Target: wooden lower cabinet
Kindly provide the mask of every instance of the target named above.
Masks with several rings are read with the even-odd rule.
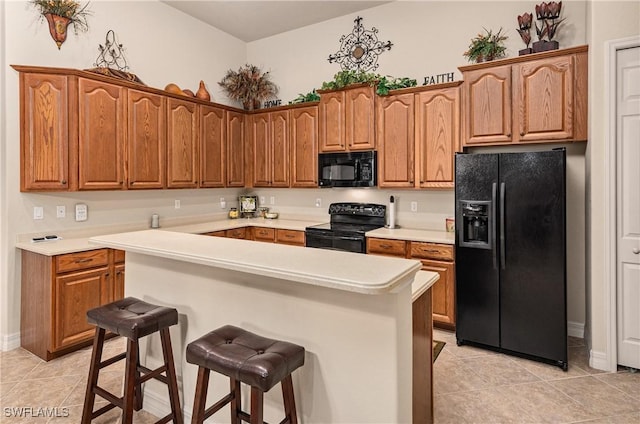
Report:
[[[91,343],[95,328],[87,323],[86,312],[90,309],[124,297],[124,255],[111,249],[98,249],[89,251],[65,254],[52,257],[26,251],[22,251],[21,316],[21,346],[43,359],[47,361]]]
[[[247,227],[241,227],[243,228],[238,228],[227,230],[226,229],[225,235],[227,238],[246,239],[247,237]]]
[[[285,244],[299,246],[305,246],[305,232],[303,231],[282,229],[276,229],[276,237],[275,242],[281,244]]]
[[[432,297],[432,311],[433,325],[438,327],[455,330],[455,276],[454,245],[409,241],[393,239],[383,239],[367,237],[367,254],[374,254],[421,260],[422,264],[422,269],[438,273],[440,277],[431,289]]]
[[[270,242],[275,242],[275,229],[273,228],[253,227],[253,240],[257,241]]]

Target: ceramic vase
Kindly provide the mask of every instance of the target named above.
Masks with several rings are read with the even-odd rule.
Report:
[[[196,93],[196,97],[201,100],[210,101],[211,98],[209,93],[206,88],[204,83],[201,79],[199,86],[199,88]]]
[[[44,15],[47,20],[49,27],[50,34],[56,43],[59,50],[66,39],[68,26],[72,21],[68,18],[50,13]]]

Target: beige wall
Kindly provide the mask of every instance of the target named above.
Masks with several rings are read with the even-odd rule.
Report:
[[[609,197],[608,188],[605,184],[607,168],[606,146],[616,141],[609,139],[609,126],[616,123],[609,121],[608,98],[608,82],[605,77],[605,43],[612,40],[640,35],[640,3],[636,1],[622,2],[597,1],[590,4],[588,16],[590,53],[589,113],[590,117],[590,140],[587,155],[587,200],[589,214],[587,224],[589,239],[587,254],[588,285],[587,294],[589,308],[587,317],[591,336],[591,349],[598,365],[607,364],[610,354],[607,343],[610,323],[608,298],[611,284],[609,270],[605,268],[604,258],[610,255],[606,240],[606,233],[608,229],[605,225],[606,210],[609,206]]]

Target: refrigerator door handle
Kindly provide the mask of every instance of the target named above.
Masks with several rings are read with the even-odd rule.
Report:
[[[505,238],[505,197],[506,187],[504,182],[501,182],[500,185],[500,259],[501,269],[505,269],[506,265]]]
[[[491,235],[490,233],[492,249],[493,265],[493,269],[497,269],[497,257],[496,234],[496,216],[497,212],[496,208],[497,202],[497,183],[494,182],[492,185],[492,202],[491,206],[492,210],[491,217]]]

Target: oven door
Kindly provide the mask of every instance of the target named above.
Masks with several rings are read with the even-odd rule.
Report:
[[[308,231],[305,233],[306,247],[320,248],[325,249],[336,250],[359,253],[366,253],[366,245],[364,236],[359,236],[337,235],[324,233],[324,234]]]

